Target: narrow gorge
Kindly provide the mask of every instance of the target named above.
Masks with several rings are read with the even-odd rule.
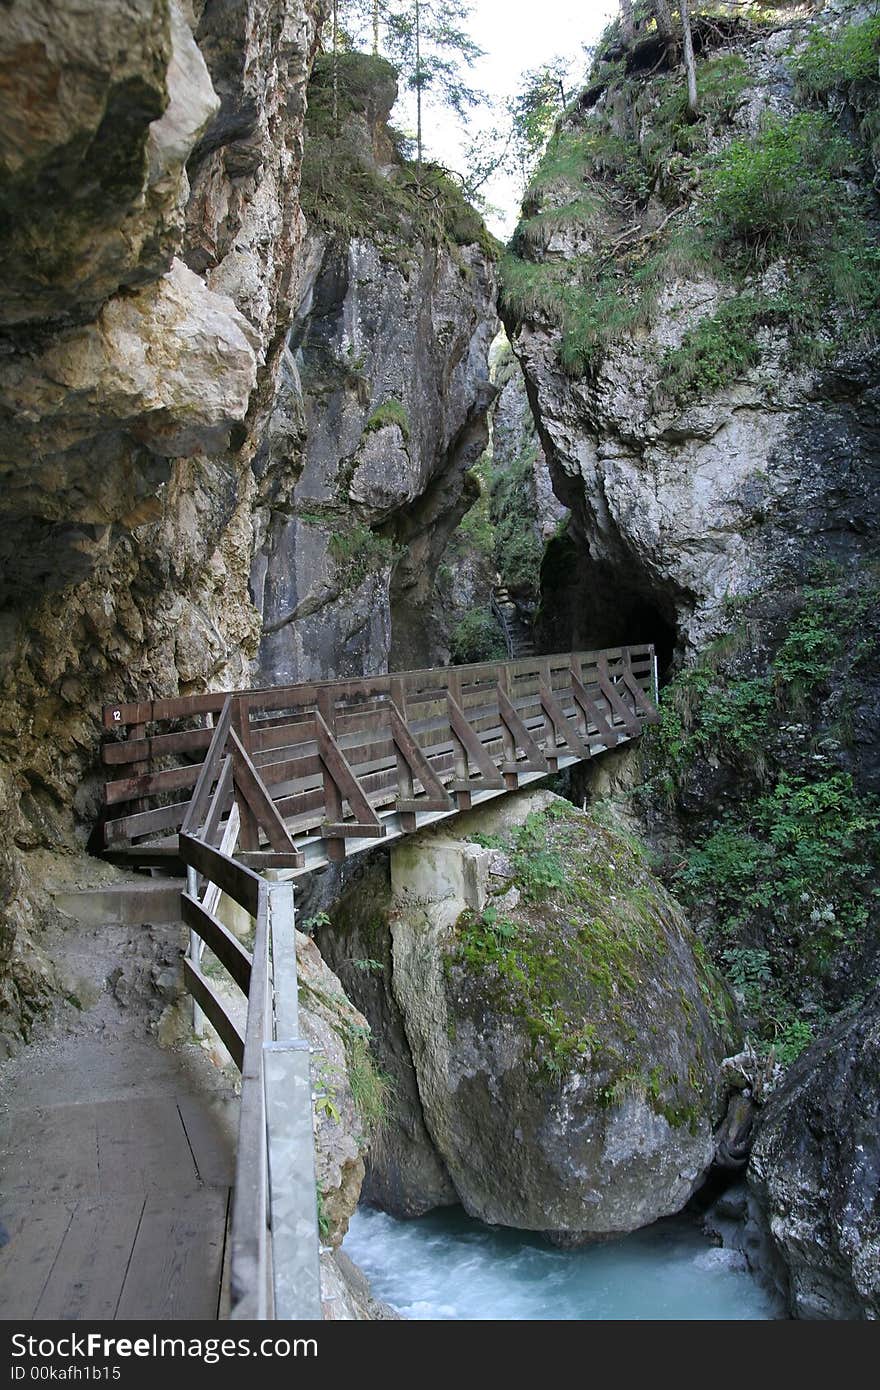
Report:
[[[880,1315],[880,566],[880,20],[874,3],[622,4],[568,90],[542,97],[542,133],[519,168],[519,220],[505,243],[488,230],[471,182],[422,149],[423,53],[407,68],[410,7],[299,0],[7,0],[1,47],[0,475],[0,1068],[9,1173],[32,1061],[47,1090],[103,1054],[183,1058],[220,1115],[238,1115],[235,1057],[185,996],[187,930],[175,904],[199,879],[162,844],[138,877],[105,834],[111,773],[131,818],[190,796],[224,717],[209,702],[169,734],[148,714],[129,720],[150,761],[112,767],[106,708],[239,691],[237,752],[249,757],[247,692],[308,686],[319,750],[306,769],[328,798],[336,727],[321,684],[440,671],[450,721],[465,707],[460,666],[532,660],[545,704],[527,729],[496,693],[506,762],[460,742],[443,783],[399,729],[387,755],[377,740],[369,771],[393,764],[401,784],[400,838],[386,844],[374,808],[346,799],[357,824],[377,823],[372,847],[346,855],[346,829],[294,888],[300,1035],[309,1046],[324,1319],[712,1317],[872,1320]],[[608,651],[627,671],[607,695],[611,738],[569,670],[575,724],[561,739],[547,655]],[[631,1269],[683,1270],[681,1303],[605,1303],[577,1281],[610,1277]],[[469,1312],[455,1284],[468,1247],[498,1300]],[[256,918],[216,889],[224,932],[252,953]],[[175,905],[104,920],[105,903],[140,887]],[[10,1289],[20,1233],[15,1212],[0,1207]],[[629,652],[651,644],[657,663],[633,692]],[[242,824],[240,849],[255,874],[266,846]],[[48,1135],[69,1098],[33,1098]],[[568,1261],[562,1314],[540,1291]],[[494,1281],[508,1256],[524,1288],[512,1300]],[[223,852],[236,850],[239,761]],[[425,805],[460,813],[415,819],[414,767]],[[443,55],[429,0],[412,9]],[[470,795],[477,763],[499,799]],[[210,977],[226,999],[231,948]],[[102,904],[88,920],[70,906],[78,893]],[[420,1230],[435,1250],[422,1290]],[[277,808],[269,847],[292,841]],[[418,137],[399,131],[416,93]],[[147,802],[148,767],[167,779]]]

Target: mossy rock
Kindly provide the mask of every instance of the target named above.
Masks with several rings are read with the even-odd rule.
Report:
[[[635,1229],[683,1207],[715,1154],[713,1132],[723,1107],[718,1063],[736,1044],[735,1012],[730,995],[703,955],[677,904],[654,877],[645,849],[612,815],[587,815],[548,793],[527,793],[459,818],[452,831],[423,837],[422,856],[411,841],[392,869],[399,910],[392,922],[395,996],[404,1015],[427,1124],[466,1210],[487,1222],[587,1237]]]

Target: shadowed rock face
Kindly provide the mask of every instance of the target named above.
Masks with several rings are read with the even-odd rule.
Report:
[[[842,1021],[797,1061],[781,1089],[771,1097],[762,1117],[747,1174],[760,1215],[787,1276],[790,1309],[794,1317],[809,1319],[875,1319],[880,1317],[880,1106],[877,1083],[880,1066],[880,996],[876,992],[855,1016]]]
[[[310,234],[304,256],[301,299],[290,334],[281,387],[259,462],[263,528],[254,561],[252,591],[264,625],[255,678],[264,685],[433,664],[437,643],[431,609],[437,567],[450,535],[471,500],[464,477],[488,441],[486,414],[494,394],[488,378],[487,356],[496,323],[494,266],[481,247],[419,237],[402,222],[392,248],[363,236]],[[352,118],[363,135],[358,148],[364,165],[375,171],[390,170],[386,121],[397,89],[381,71]]]
[[[343,244],[306,232],[299,199],[306,96],[323,0],[109,0],[97,7],[15,0],[5,8],[0,44],[0,133],[7,134],[0,194],[8,251],[0,277],[0,634],[0,855],[7,869],[0,915],[0,1004],[14,1033],[42,990],[43,964],[30,945],[42,908],[29,851],[78,843],[99,812],[100,707],[110,699],[248,685],[265,623],[258,678],[292,680],[381,669],[389,662],[392,596],[404,615],[464,507],[462,475],[485,440],[486,349],[494,321],[494,282],[489,260],[473,246],[407,245],[392,269],[370,242]],[[378,132],[394,94],[387,79],[368,104]],[[393,397],[409,418],[405,432],[392,420],[367,421]],[[372,153],[387,160],[391,149],[386,132]]]

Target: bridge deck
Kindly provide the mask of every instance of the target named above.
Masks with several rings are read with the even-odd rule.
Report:
[[[222,1291],[230,1194],[234,1171],[234,1101],[220,1097],[203,1057],[164,1051],[152,1043],[128,1037],[116,1042],[77,1038],[26,1051],[0,1068],[0,1089],[5,1113],[0,1153],[0,1318],[28,1320],[169,1319],[213,1319],[225,1313]]]

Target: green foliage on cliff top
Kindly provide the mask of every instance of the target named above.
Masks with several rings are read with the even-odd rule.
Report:
[[[681,74],[645,75],[608,70],[605,100],[584,116],[574,111],[557,131],[525,197],[522,222],[501,265],[502,305],[514,320],[537,317],[563,329],[556,348],[562,369],[575,376],[594,370],[608,346],[651,325],[662,284],[705,268],[739,294],[743,307],[724,306],[661,363],[661,388],[680,403],[718,389],[761,358],[764,342],[781,344],[792,364],[821,362],[841,339],[849,345],[874,339],[880,330],[880,253],[867,206],[852,185],[870,182],[861,151],[827,114],[809,110],[784,119],[769,113],[760,131],[730,141],[728,131],[752,78],[743,54],[706,55],[698,62],[699,120],[689,120]],[[839,58],[841,74],[865,73],[876,39],[876,20],[811,43],[797,71],[812,73],[815,91]],[[772,292],[759,282],[766,265],[780,258],[783,272]],[[658,230],[645,213],[659,204],[669,209],[669,222]],[[546,251],[551,235],[565,231],[568,248],[564,256]],[[865,101],[866,80],[846,77],[850,90]],[[755,337],[762,324],[785,330],[782,338]],[[880,117],[875,130],[863,124],[863,137],[880,140]]]
[[[880,100],[880,14],[876,14],[861,22],[849,25],[835,32],[814,29],[808,34],[806,48],[793,59],[793,70],[802,89],[817,95],[823,95],[837,88],[858,83],[874,89],[871,95],[874,101]]]
[[[766,259],[793,249],[813,249],[834,241],[847,205],[839,179],[855,165],[853,146],[839,135],[831,122],[821,114],[802,112],[784,121],[771,115],[756,136],[733,141],[710,166],[703,183],[709,202],[704,219],[719,242],[734,241],[757,259]]]
[[[353,52],[338,54],[338,121],[333,120],[333,55],[317,56],[309,86],[300,200],[308,221],[340,235],[370,237],[391,260],[405,261],[408,247],[417,242],[478,245],[493,259],[499,248],[476,211],[467,202],[460,186],[440,165],[423,164],[421,170],[402,156],[400,138],[384,124],[383,114],[392,105],[396,82],[395,69],[382,57]],[[370,147],[375,132],[385,147],[378,157]]]

